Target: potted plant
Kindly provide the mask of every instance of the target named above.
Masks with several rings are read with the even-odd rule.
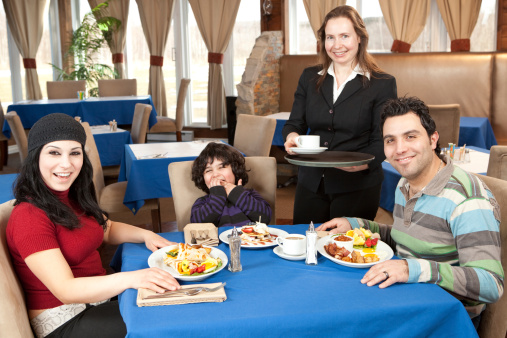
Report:
[[[63,69],[52,64],[52,67],[59,73],[58,80],[86,80],[88,89],[88,96],[98,96],[97,80],[102,79],[113,79],[117,74],[113,67],[97,62],[97,55],[101,48],[107,47],[108,42],[111,41],[112,33],[120,27],[122,21],[110,16],[103,15],[103,10],[108,6],[108,2],[104,2],[93,8],[91,12],[85,15],[79,28],[73,32],[69,48],[65,55],[65,60],[70,59],[75,62],[65,62],[69,65]]]

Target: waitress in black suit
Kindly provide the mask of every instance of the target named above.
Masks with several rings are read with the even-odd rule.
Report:
[[[333,218],[346,216],[374,219],[379,205],[381,185],[383,180],[382,162],[385,158],[383,150],[383,142],[379,126],[380,116],[383,104],[389,99],[397,97],[396,81],[394,77],[382,71],[367,50],[367,46],[369,37],[362,19],[354,8],[349,6],[339,6],[327,14],[318,32],[321,48],[319,53],[320,65],[305,69],[299,80],[290,117],[283,129],[286,151],[290,154],[294,153],[289,149],[296,146],[295,138],[300,135],[320,135],[320,145],[332,151],[347,151],[367,153],[375,156],[374,160],[368,164],[351,167],[332,168],[300,167],[294,207],[294,224],[314,222],[321,223]]]

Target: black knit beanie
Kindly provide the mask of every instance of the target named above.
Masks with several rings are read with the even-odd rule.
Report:
[[[80,122],[77,121],[72,117],[66,114],[60,113],[54,113],[45,116],[38,120],[33,126],[29,132],[28,137],[28,150],[29,152],[37,148],[53,141],[70,140],[78,142],[84,146],[86,142],[86,133]]]

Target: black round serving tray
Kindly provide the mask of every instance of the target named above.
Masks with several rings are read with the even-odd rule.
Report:
[[[289,163],[300,166],[319,167],[348,167],[366,164],[372,161],[375,157],[372,155],[358,152],[336,151],[326,151],[316,154],[308,154],[286,155],[285,158]]]

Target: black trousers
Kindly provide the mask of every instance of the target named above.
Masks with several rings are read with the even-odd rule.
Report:
[[[126,326],[120,313],[118,301],[111,301],[95,306],[89,306],[82,312],[58,328],[46,337],[50,338],[61,337],[85,338],[89,337],[96,338],[100,338],[125,337],[127,333]]]
[[[323,223],[336,217],[357,217],[372,220],[375,218],[379,206],[380,200],[381,184],[361,190],[350,192],[334,194],[325,194],[323,180],[322,180],[316,193],[307,189],[300,184],[297,185],[295,197],[293,219],[293,224],[309,224],[311,220],[315,223]]]

